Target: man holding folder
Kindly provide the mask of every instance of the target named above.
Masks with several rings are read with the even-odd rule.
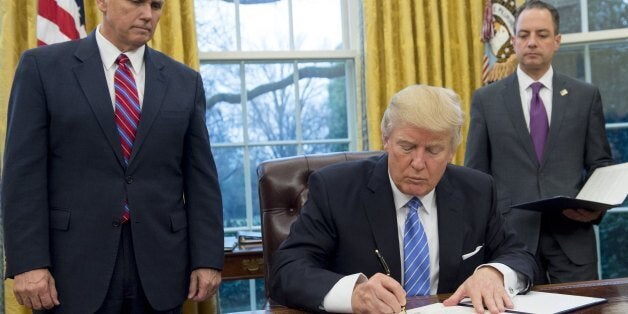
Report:
[[[557,9],[543,1],[529,1],[517,10],[514,35],[512,41],[519,63],[517,72],[502,80],[477,90],[474,94],[471,109],[471,118],[465,158],[465,165],[490,174],[495,178],[501,207],[506,218],[517,231],[518,235],[536,257],[542,271],[536,283],[555,283],[597,279],[597,251],[593,225],[601,220],[603,211],[591,211],[579,209],[539,212],[509,208],[513,205],[556,196],[574,197],[594,170],[612,163],[610,148],[606,135],[601,96],[597,88],[554,71],[551,65],[554,54],[560,47],[559,18]]]

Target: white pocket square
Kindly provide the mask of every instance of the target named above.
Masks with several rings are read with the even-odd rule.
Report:
[[[474,251],[462,255],[462,260],[465,260],[471,257],[479,252],[483,247],[483,245],[480,245],[476,247]]]

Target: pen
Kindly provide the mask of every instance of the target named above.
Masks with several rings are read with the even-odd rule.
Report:
[[[387,264],[385,260],[381,254],[380,253],[378,249],[375,249],[374,251],[382,266],[384,270],[386,275],[390,276],[391,274],[390,269]],[[406,307],[404,304],[401,308],[401,313],[406,313]]]
[[[379,260],[381,264],[382,265],[386,275],[390,276],[391,274],[390,270],[386,262],[383,257],[378,250],[379,249],[375,249],[375,253]]]

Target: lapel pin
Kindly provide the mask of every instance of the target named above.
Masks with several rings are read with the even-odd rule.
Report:
[[[563,89],[560,91],[560,95],[563,96],[567,95],[568,93],[569,92],[565,89]]]

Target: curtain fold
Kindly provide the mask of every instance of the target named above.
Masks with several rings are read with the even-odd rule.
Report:
[[[453,162],[462,165],[467,131],[470,102],[473,91],[481,86],[482,59],[484,48],[479,36],[482,24],[483,1],[475,1],[443,0],[439,1],[423,0],[364,0],[363,7],[365,41],[364,45],[365,61],[366,103],[369,149],[376,150],[383,148],[380,129],[381,118],[385,109],[394,93],[411,84],[425,84],[450,88],[460,95],[466,120],[463,130],[463,142],[459,147]]]
[[[6,130],[8,99],[15,70],[20,56],[23,51],[37,46],[36,31],[37,1],[0,1],[0,78],[0,131],[0,157],[3,156]],[[152,40],[147,44],[198,71],[199,65],[194,12],[194,0],[180,0],[178,1],[165,1],[163,12],[159,25]],[[4,302],[5,312],[13,314],[32,313],[17,303],[12,292],[13,284],[12,280],[6,279],[4,285]],[[217,301],[215,297],[200,303],[186,301],[183,310],[185,314],[217,313]],[[101,21],[102,16],[96,5],[95,1],[84,1],[86,30],[91,33]]]

